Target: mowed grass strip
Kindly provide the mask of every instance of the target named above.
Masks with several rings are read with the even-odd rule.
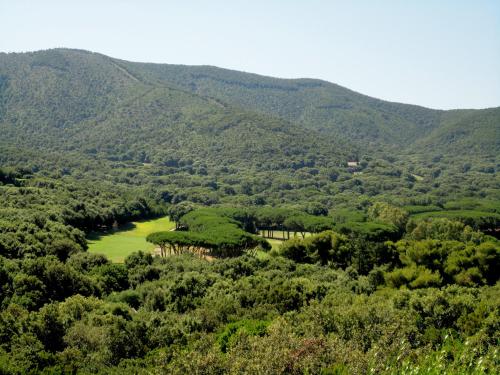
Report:
[[[148,252],[152,252],[155,246],[145,240],[146,236],[152,232],[167,231],[175,227],[175,223],[170,221],[168,217],[164,217],[155,219],[135,222],[130,223],[111,231],[105,233],[97,232],[91,232],[87,238],[89,247],[88,252],[103,254],[114,263],[123,263],[125,258],[132,253],[140,250]]]

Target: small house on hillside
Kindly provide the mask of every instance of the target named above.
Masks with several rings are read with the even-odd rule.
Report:
[[[348,167],[357,167],[359,166],[359,162],[357,161],[348,161],[347,164]]]

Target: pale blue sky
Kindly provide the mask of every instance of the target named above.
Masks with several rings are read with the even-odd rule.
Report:
[[[435,108],[482,108],[500,105],[500,0],[458,0],[343,1],[295,0],[200,0],[164,1],[142,0],[63,0],[26,1],[20,0],[0,0],[0,52],[28,51],[58,47],[67,47],[91,50],[127,60],[197,65],[204,64],[287,78],[310,77],[331,81],[368,95],[388,100],[422,105]]]

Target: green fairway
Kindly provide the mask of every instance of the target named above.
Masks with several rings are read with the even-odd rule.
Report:
[[[258,250],[255,255],[257,258],[262,260],[267,259],[271,256],[270,253],[270,251],[278,249],[284,241],[276,239],[266,239],[271,245],[271,250],[268,251]]]
[[[272,248],[272,250],[277,250],[281,245],[284,241],[276,239],[267,239],[267,241],[271,244]]]
[[[146,236],[153,232],[170,230],[175,227],[174,223],[170,221],[168,217],[130,223],[111,231],[105,233],[95,232],[90,233],[87,239],[89,246],[89,252],[94,253],[98,253],[106,255],[112,262],[119,263],[123,263],[124,259],[130,254],[136,251],[141,250],[151,252],[155,246],[145,240]]]

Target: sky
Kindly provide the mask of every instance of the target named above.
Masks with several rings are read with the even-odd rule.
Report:
[[[317,78],[336,83],[367,95],[387,100],[443,109],[460,108],[480,108],[500,106],[500,0],[470,0],[412,0],[353,0],[349,1],[319,0],[181,0],[80,0],[46,0],[42,1],[0,0],[0,52],[19,52],[62,47],[84,49],[131,61],[195,65],[210,65],[284,78]]]

